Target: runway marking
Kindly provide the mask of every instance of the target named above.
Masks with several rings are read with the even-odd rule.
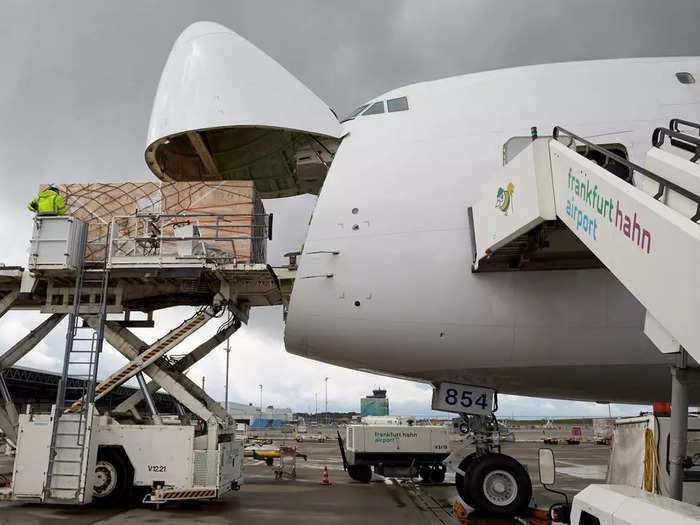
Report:
[[[557,467],[555,471],[574,477],[585,479],[605,480],[607,476],[607,465],[578,465],[567,467]]]
[[[577,467],[582,467],[586,465],[584,465],[579,463],[575,463],[561,459],[562,458],[557,457],[556,459],[556,463],[559,463]]]

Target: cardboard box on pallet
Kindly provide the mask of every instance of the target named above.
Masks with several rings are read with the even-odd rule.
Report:
[[[266,226],[263,204],[250,181],[204,181],[200,182],[188,182],[64,184],[57,186],[66,203],[67,213],[89,224],[89,242],[86,256],[88,261],[94,262],[103,261],[105,254],[105,238],[113,217],[154,214],[181,215],[181,219],[177,217],[162,219],[160,236],[182,235],[187,229],[178,230],[181,226],[194,225],[195,236],[208,237],[237,237],[233,240],[211,240],[203,241],[207,255],[213,258],[226,258],[234,255],[236,262],[265,262]],[[118,234],[122,238],[135,235],[137,222],[143,226],[144,221],[129,220],[117,220]],[[163,255],[174,255],[178,253],[177,242],[165,240],[161,244],[159,253]],[[134,242],[119,242],[113,247],[119,255],[128,255],[134,248]],[[184,217],[187,215],[205,215],[198,217]],[[41,185],[40,190],[46,189],[47,185]]]

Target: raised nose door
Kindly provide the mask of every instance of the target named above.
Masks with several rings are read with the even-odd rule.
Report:
[[[186,181],[205,180],[253,180],[261,198],[285,197],[306,193],[318,194],[341,137],[341,127],[334,113],[323,101],[273,59],[231,30],[212,22],[198,22],[188,27],[175,42],[162,74],[153,106],[148,133],[148,144],[145,155],[149,168],[162,180]]]

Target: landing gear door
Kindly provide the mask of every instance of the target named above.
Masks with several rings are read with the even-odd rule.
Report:
[[[433,389],[432,408],[434,410],[474,415],[490,416],[494,411],[496,391],[492,389],[478,386],[449,383],[441,383]]]

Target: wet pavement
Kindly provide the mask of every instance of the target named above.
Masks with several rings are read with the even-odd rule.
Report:
[[[159,510],[149,507],[120,507],[116,508],[48,506],[4,503],[0,505],[0,524],[90,524],[145,523],[173,525],[183,523],[269,524],[273,523],[300,524],[449,524],[459,523],[453,514],[452,507],[457,497],[454,485],[454,474],[448,473],[445,485],[426,485],[376,476],[369,485],[352,481],[343,470],[336,441],[324,443],[301,443],[298,450],[309,455],[308,461],[298,458],[296,480],[275,481],[272,467],[266,466],[264,462],[246,459],[245,483],[240,491],[231,493],[216,502],[169,504]],[[553,446],[557,463],[557,488],[572,496],[590,483],[603,482],[609,454],[609,447],[583,444]],[[537,480],[537,443],[516,443],[504,444],[502,452],[512,455],[524,464],[533,478],[534,498],[539,507],[546,508],[552,503],[561,501],[561,497],[544,490]],[[487,525],[519,523],[514,520],[499,520],[472,515],[468,523]],[[321,485],[323,466],[328,466],[330,487]],[[8,458],[0,457],[0,472],[9,470]]]

